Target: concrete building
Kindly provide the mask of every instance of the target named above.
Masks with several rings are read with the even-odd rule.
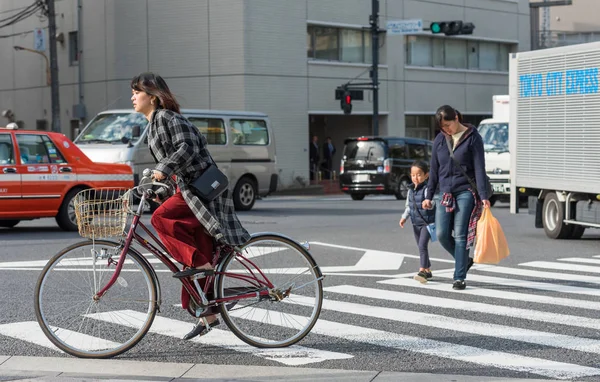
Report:
[[[184,107],[260,111],[268,113],[273,121],[282,186],[290,186],[308,179],[308,144],[310,135],[318,135],[322,144],[329,135],[338,149],[334,161],[334,170],[341,157],[344,137],[371,134],[372,93],[365,90],[364,101],[354,101],[352,116],[343,115],[339,100],[334,99],[336,87],[353,79],[360,82],[368,81],[371,59],[370,36],[367,30],[371,8],[369,0],[81,0],[57,0],[58,54],[62,131],[71,137],[79,122],[73,105],[84,104],[87,111],[84,122],[105,108],[131,108],[129,83],[132,76],[148,69],[164,76]],[[492,95],[508,93],[508,53],[530,49],[529,0],[380,0],[380,25],[384,29],[387,21],[421,18],[427,27],[431,21],[460,20],[473,22],[476,27],[473,35],[449,37],[423,32],[408,36],[382,35],[380,55],[380,134],[431,138],[435,135],[432,115],[441,104],[451,104],[461,111],[467,120],[475,123],[492,113]],[[41,56],[25,51],[14,51],[13,46],[34,47],[33,28],[45,26],[45,20],[32,16],[12,26],[0,29],[0,46],[0,110],[9,110],[28,129],[49,128],[51,119],[50,89],[46,84],[46,64]],[[31,4],[33,0],[2,0],[0,4],[0,20]]]

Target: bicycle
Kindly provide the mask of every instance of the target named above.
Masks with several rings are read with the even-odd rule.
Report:
[[[76,215],[80,236],[90,239],[69,246],[51,258],[40,274],[35,291],[35,312],[37,320],[48,339],[62,351],[80,358],[110,358],[130,350],[147,334],[162,303],[160,281],[152,263],[162,263],[175,276],[184,269],[178,267],[163,244],[140,220],[145,202],[155,197],[153,186],[170,187],[166,184],[150,180],[150,170],[146,170],[139,186],[129,190],[115,189],[90,189],[81,191],[75,198]],[[214,269],[203,271],[191,277],[178,278],[190,296],[188,312],[206,323],[206,315],[218,310],[227,327],[240,339],[250,345],[267,348],[291,346],[304,338],[314,326],[320,314],[323,296],[322,281],[324,277],[309,251],[308,243],[301,244],[283,235],[267,232],[254,234],[249,242],[240,248],[219,244],[214,247],[212,265]],[[148,252],[150,259],[133,246],[134,242]],[[81,271],[80,277],[71,281],[70,276]],[[138,227],[148,236],[149,240],[138,234]],[[289,259],[281,256],[288,251],[293,255]],[[140,199],[134,212],[134,196]],[[278,282],[277,275],[283,276],[287,281]],[[107,240],[106,237],[119,237],[118,241]],[[284,311],[291,310],[289,316],[283,317]],[[267,267],[256,265],[264,260]],[[249,313],[257,304],[261,307]],[[133,298],[124,298],[130,292]],[[126,227],[131,216],[131,224]],[[199,281],[204,280],[204,287]]]

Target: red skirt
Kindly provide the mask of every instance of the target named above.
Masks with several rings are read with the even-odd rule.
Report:
[[[213,239],[207,232],[186,203],[181,193],[179,191],[163,203],[158,208],[152,215],[151,222],[162,242],[175,260],[187,267],[195,267],[203,265],[212,261],[213,249]],[[183,308],[187,309],[190,297],[186,290],[182,287],[181,299]]]

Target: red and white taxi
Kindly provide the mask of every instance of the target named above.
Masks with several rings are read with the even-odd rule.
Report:
[[[133,172],[130,166],[125,164],[101,163],[92,162],[76,145],[63,134],[53,132],[18,130],[17,125],[11,122],[6,128],[0,127],[0,227],[13,227],[22,220],[29,220],[46,217],[55,217],[58,224],[64,230],[73,231],[77,230],[73,198],[80,191],[87,188],[112,187],[130,188],[134,186]]]

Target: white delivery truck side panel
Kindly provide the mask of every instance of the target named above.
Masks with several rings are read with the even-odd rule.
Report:
[[[512,54],[509,68],[510,124],[511,180],[514,185],[511,197],[511,212],[517,212],[517,192],[522,192],[530,196],[530,211],[536,212],[536,226],[543,226],[548,236],[554,238],[569,238],[580,237],[586,227],[600,228],[600,203],[596,200],[600,192],[600,91],[599,87],[600,43],[592,43]]]

